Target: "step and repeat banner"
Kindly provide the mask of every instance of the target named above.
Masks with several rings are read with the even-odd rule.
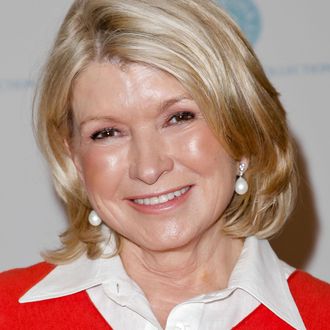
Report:
[[[282,101],[286,108],[290,125],[296,142],[298,157],[297,161],[301,174],[301,180],[297,207],[281,235],[272,241],[273,246],[281,258],[298,268],[302,268],[325,280],[330,281],[330,269],[328,258],[330,247],[330,217],[328,208],[330,192],[330,113],[328,97],[330,93],[330,21],[328,17],[330,2],[321,0],[308,1],[304,0],[218,0],[226,9],[241,27],[254,47],[270,78],[280,93]],[[0,241],[0,271],[10,268],[26,266],[41,260],[40,251],[59,247],[58,235],[65,229],[65,212],[51,185],[46,163],[40,155],[34,140],[32,126],[32,104],[36,81],[60,23],[70,5],[71,0],[0,1],[0,38],[1,42],[0,61],[0,146],[1,150],[0,191],[1,218]]]

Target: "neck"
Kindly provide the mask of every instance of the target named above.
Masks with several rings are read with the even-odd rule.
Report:
[[[156,316],[164,327],[168,315],[171,310],[176,305],[199,295],[226,288],[231,273],[241,252],[243,244],[242,240],[228,237],[213,228],[207,233],[195,239],[184,246],[170,250],[162,251],[153,251],[142,248],[129,241],[124,240],[121,255],[123,264],[128,274],[141,288],[144,292]]]

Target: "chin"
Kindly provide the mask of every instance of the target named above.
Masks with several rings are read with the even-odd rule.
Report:
[[[176,250],[177,249],[181,249],[193,242],[198,240],[198,236],[191,233],[186,233],[182,232],[170,232],[160,233],[154,236],[154,239],[146,239],[141,243],[140,247],[153,251],[163,252]]]

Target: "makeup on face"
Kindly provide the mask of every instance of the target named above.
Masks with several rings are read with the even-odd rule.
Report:
[[[73,160],[87,192],[91,204],[106,224],[128,240],[142,246],[158,248],[175,244],[183,244],[199,235],[207,228],[215,224],[228,205],[233,195],[236,172],[236,165],[215,137],[204,119],[202,112],[187,90],[172,76],[160,70],[139,64],[129,64],[124,71],[118,65],[107,63],[91,63],[87,69],[79,76],[74,87],[72,107],[74,112],[75,132],[73,151]],[[153,237],[158,237],[157,243]],[[173,237],[169,239],[169,232]]]

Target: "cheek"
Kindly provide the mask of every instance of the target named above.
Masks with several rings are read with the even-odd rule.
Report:
[[[236,175],[236,163],[227,153],[208,127],[204,127],[199,129],[196,134],[190,134],[183,142],[181,149],[181,162],[195,174],[198,189],[196,191],[197,200],[191,208],[194,214],[200,214],[205,222],[213,221],[219,219],[228,206],[234,193],[234,187]]]
[[[175,153],[180,157],[181,163],[183,163],[203,177],[214,177],[214,175],[225,175],[228,179],[228,176],[235,178],[235,164],[233,160],[226,152],[222,146],[214,136],[208,127],[204,124],[199,126],[194,129],[194,132],[187,132],[179,138],[181,142],[173,143],[176,149]]]
[[[94,148],[83,152],[80,158],[81,162],[82,175],[87,193],[89,196],[91,201],[94,200],[95,195],[101,195],[105,198],[111,198],[115,193],[125,170],[124,164],[127,162],[122,161],[123,155],[122,151],[118,150],[107,150],[106,148],[98,147]]]

